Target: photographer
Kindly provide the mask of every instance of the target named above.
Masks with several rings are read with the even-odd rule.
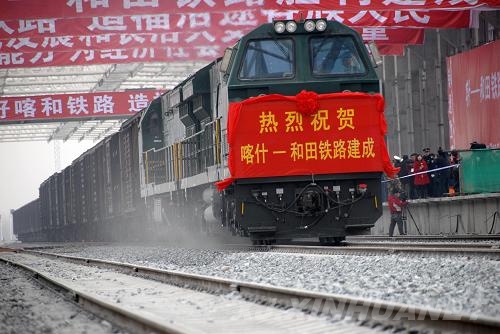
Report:
[[[397,224],[399,233],[401,235],[405,235],[403,227],[403,217],[402,212],[403,208],[407,206],[406,195],[402,194],[400,189],[396,188],[391,193],[388,198],[388,205],[390,210],[391,216],[391,221],[389,229],[389,236],[392,237],[394,230],[396,224]]]

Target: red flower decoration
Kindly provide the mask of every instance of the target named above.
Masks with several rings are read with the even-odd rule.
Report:
[[[297,105],[298,112],[299,112],[307,116],[311,116],[317,112],[319,108],[318,96],[315,92],[302,90],[296,97]]]

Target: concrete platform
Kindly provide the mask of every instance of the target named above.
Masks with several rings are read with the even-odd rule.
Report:
[[[447,197],[422,199],[409,201],[408,209],[406,213],[408,234],[418,235],[417,225],[421,233],[425,235],[452,234],[487,234],[491,232],[493,234],[500,234],[500,193],[488,193],[481,194]],[[383,216],[376,222],[375,226],[371,231],[371,235],[387,235],[390,222],[390,215],[387,203],[383,203]],[[398,235],[397,228],[394,235]]]

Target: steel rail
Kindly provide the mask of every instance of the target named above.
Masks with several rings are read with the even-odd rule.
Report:
[[[469,235],[406,235],[396,236],[390,237],[386,235],[370,235],[348,236],[346,238],[347,241],[414,241],[419,241],[423,242],[434,241],[482,241],[491,240],[500,241],[500,234],[471,234]]]
[[[296,253],[326,255],[373,255],[396,254],[409,254],[430,255],[453,256],[480,256],[490,258],[496,260],[500,260],[500,249],[494,247],[482,248],[463,248],[457,247],[453,248],[446,246],[442,247],[438,246],[393,245],[379,244],[375,245],[366,243],[365,245],[348,246],[315,246],[293,245],[255,245],[251,246],[245,245],[234,245],[236,249],[245,249],[257,251],[262,251],[282,253]]]
[[[23,251],[27,253],[38,255],[116,270],[121,272],[188,288],[220,293],[236,291],[243,297],[258,302],[276,306],[293,307],[316,314],[340,314],[344,317],[349,316],[359,320],[366,320],[403,324],[412,328],[420,328],[442,330],[452,330],[471,333],[500,333],[500,319],[482,315],[461,313],[438,309],[415,306],[399,303],[368,299],[328,293],[315,292],[233,280],[152,268],[117,262],[54,254],[37,251]]]
[[[432,248],[452,248],[485,249],[498,249],[500,243],[496,244],[490,244],[477,242],[473,243],[451,242],[446,243],[430,242],[392,242],[370,241],[350,241],[346,243],[348,247],[356,246],[359,247],[367,246],[374,247],[409,247]]]
[[[429,255],[452,256],[479,256],[489,258],[495,260],[500,260],[500,249],[498,245],[474,246],[463,246],[459,244],[452,245],[448,244],[416,244],[394,243],[372,243],[368,242],[358,243],[348,243],[344,246],[326,246],[297,244],[283,245],[262,245],[228,244],[223,247],[227,249],[267,252],[312,254],[323,255],[373,255],[396,254],[410,254]]]
[[[7,259],[0,257],[0,261],[16,266],[31,274],[45,285],[60,293],[67,296],[80,306],[87,311],[97,315],[134,333],[157,333],[180,334],[185,334],[186,332],[178,329],[178,328],[153,321],[121,308],[117,307],[111,303],[101,300],[81,291],[76,291],[69,286],[44,274],[29,266]]]

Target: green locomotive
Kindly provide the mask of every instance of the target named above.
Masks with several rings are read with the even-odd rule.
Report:
[[[383,137],[383,100],[379,94],[380,82],[374,68],[373,58],[357,32],[338,22],[317,19],[303,21],[283,20],[263,25],[248,33],[235,45],[225,51],[224,57],[209,64],[151,103],[141,118],[139,135],[141,183],[141,196],[145,201],[150,221],[168,234],[169,228],[183,228],[191,232],[217,233],[221,228],[237,235],[250,237],[253,243],[266,244],[282,239],[313,237],[325,244],[338,243],[348,235],[366,232],[382,214],[381,197],[381,179],[383,171],[390,169]],[[324,129],[318,128],[321,120]]]

